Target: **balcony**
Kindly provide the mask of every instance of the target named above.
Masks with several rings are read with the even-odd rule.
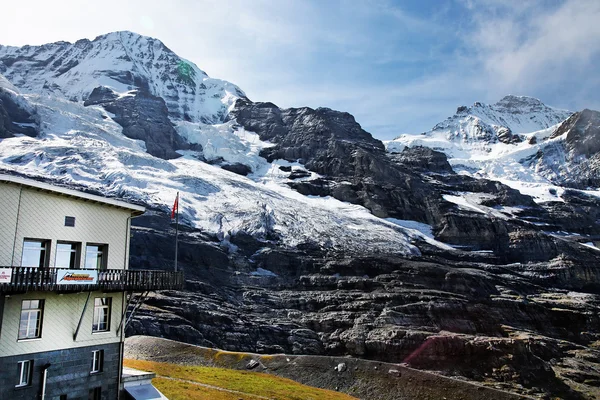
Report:
[[[121,270],[113,269],[106,270],[47,268],[19,267],[0,267],[0,293],[4,294],[21,293],[32,291],[67,292],[75,292],[100,290],[105,292],[116,291],[134,291],[181,290],[184,286],[184,277],[183,272],[178,272],[155,270]]]

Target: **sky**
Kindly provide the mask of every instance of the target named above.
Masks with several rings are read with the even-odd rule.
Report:
[[[575,111],[585,108],[600,110],[600,0],[451,0],[445,1],[411,0],[126,0],[85,1],[81,0],[30,0],[5,4],[0,22],[0,45],[36,45],[63,40],[73,42],[82,38],[92,39],[108,32],[126,30],[157,38],[178,55],[191,61],[211,76],[235,83],[254,101],[270,101],[281,107],[327,107],[350,112],[363,127],[379,139],[390,139],[404,133],[424,132],[454,113],[457,107],[477,102],[494,103],[507,94],[533,96],[552,106]]]

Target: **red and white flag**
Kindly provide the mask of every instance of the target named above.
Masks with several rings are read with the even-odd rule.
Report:
[[[171,215],[171,219],[174,219],[178,210],[178,204],[179,196],[179,192],[178,192],[173,206]]]

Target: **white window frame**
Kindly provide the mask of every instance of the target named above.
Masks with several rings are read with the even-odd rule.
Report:
[[[25,340],[38,339],[42,337],[42,328],[44,305],[44,299],[28,299],[22,301],[19,324],[18,336],[18,340]],[[32,301],[38,301],[38,308],[24,308],[24,303]],[[25,330],[26,332],[24,336],[21,336],[22,325],[23,321],[23,313],[27,313],[26,327]],[[31,315],[33,314],[37,314],[33,320],[34,322],[32,327],[32,320]]]
[[[108,244],[90,243],[86,243],[85,249],[85,253],[84,268],[86,269],[90,269],[105,270],[107,267]],[[96,265],[92,268],[88,268],[88,263],[90,260],[88,259],[90,254],[95,254],[94,260]],[[88,250],[91,246],[99,248],[97,251],[92,251]],[[101,261],[99,267],[97,262],[98,258],[98,255],[100,255]]]
[[[103,350],[94,350],[92,353],[92,363],[91,374],[94,374],[102,372],[103,368],[104,352]]]
[[[94,311],[92,325],[92,333],[101,333],[110,331],[110,324],[111,314],[112,298],[110,297],[99,297],[94,299]],[[106,316],[106,327],[103,329],[100,328],[101,324],[100,318],[104,315]],[[106,304],[102,304],[102,300],[108,300]],[[97,300],[100,300],[100,305],[96,304]],[[99,310],[106,310],[102,314]]]
[[[78,269],[80,268],[81,250],[81,243],[79,242],[58,241],[56,244],[55,253],[55,259],[54,264],[55,268]],[[59,261],[59,257],[64,254],[69,254],[69,266],[61,265],[57,265]],[[68,245],[72,248],[68,249],[60,249],[61,246],[65,246]],[[73,262],[71,265],[71,260]]]
[[[46,239],[41,239],[25,238],[23,241],[23,247],[21,257],[21,266],[24,267],[36,268],[43,267],[47,267],[48,263],[50,248],[50,240]],[[38,255],[37,265],[23,265],[24,261],[25,254],[32,250],[39,252]],[[40,245],[38,246],[31,246],[35,243]]]
[[[14,387],[23,387],[28,386],[31,384],[33,365],[33,360],[25,360],[21,361],[18,361],[19,377],[19,383]]]

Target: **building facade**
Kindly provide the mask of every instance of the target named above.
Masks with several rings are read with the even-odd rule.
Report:
[[[0,399],[77,399],[110,400],[118,398],[121,376],[125,318],[133,293],[152,290],[182,289],[184,276],[177,272],[128,270],[130,227],[132,218],[145,212],[143,207],[7,175],[0,175],[0,295]]]

